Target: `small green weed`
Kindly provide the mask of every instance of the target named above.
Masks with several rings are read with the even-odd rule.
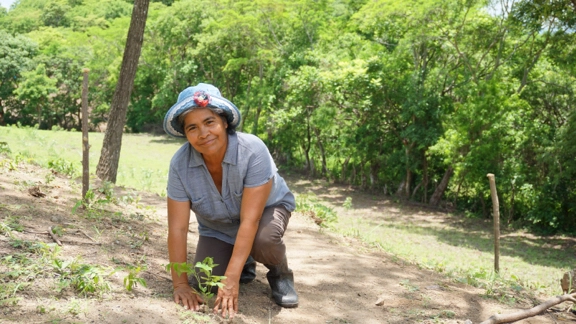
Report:
[[[322,221],[319,225],[323,227],[329,227],[333,223],[338,222],[338,217],[335,211],[331,208],[326,206],[320,202],[315,196],[308,194],[298,195],[296,198],[296,208],[299,212],[304,213],[310,213],[314,216],[322,220]]]
[[[0,153],[11,153],[11,151],[7,142],[0,142]]]
[[[211,323],[213,322],[210,316],[202,313],[188,311],[183,308],[180,308],[179,316],[181,321],[182,321],[182,324],[200,324],[204,323],[206,324]]]
[[[7,283],[0,282],[0,306],[5,307],[3,306],[17,305],[22,298],[16,296],[17,292],[22,290],[29,285],[29,283],[17,282],[5,282]]]
[[[70,282],[72,287],[76,289],[79,293],[83,295],[94,294],[98,294],[109,291],[111,290],[111,286],[105,279],[105,277],[110,276],[113,272],[106,273],[106,270],[99,267],[83,264],[80,268],[70,275]]]
[[[140,285],[144,287],[147,287],[147,283],[146,283],[145,279],[141,278],[138,277],[141,271],[145,271],[147,267],[143,266],[135,266],[127,268],[129,272],[128,275],[123,279],[124,286],[128,291],[132,291],[137,285]]]
[[[74,165],[74,164],[65,160],[61,158],[56,158],[58,159],[53,159],[48,161],[48,168],[54,171],[65,175],[70,177],[74,177],[79,173],[77,169]]]
[[[408,291],[413,292],[419,291],[419,287],[416,286],[410,283],[411,282],[407,279],[400,281],[400,285],[406,288]]]
[[[350,210],[352,207],[352,197],[346,197],[345,202],[344,200],[343,206],[346,210]]]

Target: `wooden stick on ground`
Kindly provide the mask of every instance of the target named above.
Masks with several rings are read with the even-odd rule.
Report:
[[[98,245],[98,246],[102,245],[102,243],[94,242],[87,242],[69,241],[61,241],[68,244],[79,245]]]
[[[55,242],[60,246],[62,246],[62,242],[54,235],[52,227],[50,227],[49,226],[48,233]]]
[[[535,316],[543,312],[549,308],[563,302],[570,301],[576,304],[576,293],[572,294],[567,294],[555,297],[546,301],[545,302],[530,309],[524,310],[509,314],[500,314],[491,316],[488,320],[482,322],[479,324],[496,324],[513,322],[530,317]]]
[[[91,237],[84,231],[80,229],[76,229],[75,228],[74,233],[80,233],[82,234],[94,242],[98,242],[96,240]]]

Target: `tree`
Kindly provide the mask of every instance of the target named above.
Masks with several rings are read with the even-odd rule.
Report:
[[[136,72],[141,51],[149,4],[150,0],[135,0],[121,68],[119,77],[115,92],[112,100],[110,114],[96,173],[100,179],[115,183],[116,179],[122,141],[122,136],[126,118],[127,108],[133,87]]]
[[[14,37],[0,29],[0,124],[4,124],[5,105],[8,98],[12,97],[21,76],[21,73],[27,69],[30,65],[32,57],[36,55],[37,49],[36,45],[29,39],[20,35]]]
[[[46,74],[46,69],[44,64],[39,64],[35,70],[22,73],[22,76],[24,80],[15,91],[15,93],[19,99],[27,103],[27,107],[23,113],[25,118],[26,115],[31,116],[36,112],[36,116],[38,127],[41,127],[42,117],[42,113],[43,107],[47,105],[49,95],[56,92],[56,80],[48,77]],[[30,111],[29,109],[34,109],[34,111]]]

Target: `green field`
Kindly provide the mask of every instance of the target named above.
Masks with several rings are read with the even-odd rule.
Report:
[[[167,136],[156,136],[141,134],[125,134],[123,138],[117,178],[117,185],[133,188],[165,195],[168,168],[170,160],[175,151],[182,145],[183,141],[174,139]],[[12,156],[47,167],[50,161],[64,160],[72,164],[76,171],[76,175],[81,175],[82,165],[82,132],[52,131],[40,130],[32,128],[0,127],[0,142],[6,142]],[[101,151],[104,133],[89,133],[90,152],[89,156],[90,168],[90,174],[94,176]]]

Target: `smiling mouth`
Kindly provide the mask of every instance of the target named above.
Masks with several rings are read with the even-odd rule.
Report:
[[[214,139],[210,139],[206,141],[201,143],[200,145],[207,145],[211,144],[216,140]]]

